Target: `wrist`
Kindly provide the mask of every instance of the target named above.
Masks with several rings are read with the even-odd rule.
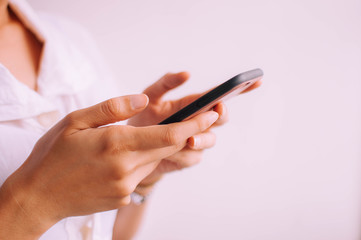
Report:
[[[134,192],[143,196],[146,196],[150,194],[153,190],[155,186],[159,181],[162,177],[162,175],[159,176],[150,178],[148,177],[138,184]]]
[[[44,212],[42,208],[42,204],[39,200],[38,197],[31,193],[30,189],[26,186],[16,182],[16,184],[12,182],[13,178],[11,175],[0,188],[0,227],[0,239],[6,238],[11,239],[37,239],[48,229],[55,223],[50,221],[44,216]]]
[[[155,183],[151,185],[145,185],[147,186],[142,185],[138,185],[134,191],[136,193],[140,195],[146,197],[144,196],[149,196],[152,192],[154,188],[155,184]]]
[[[153,191],[155,184],[160,180],[162,176],[158,176],[156,177],[148,177],[145,179],[140,183],[138,185],[134,191],[131,195],[132,202],[136,205],[141,205],[145,202],[146,202],[149,197]]]

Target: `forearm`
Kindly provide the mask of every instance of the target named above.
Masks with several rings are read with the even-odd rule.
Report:
[[[5,184],[0,187],[0,239],[38,239],[52,224],[46,224],[45,218],[43,222],[39,212],[42,210],[37,208],[35,203],[37,200],[31,196],[30,196],[25,192],[19,191],[20,187],[12,188],[11,184],[5,182]]]
[[[137,232],[140,226],[146,209],[148,204],[148,200],[140,204],[132,202],[127,206],[118,209],[116,220],[114,225],[113,236],[113,240],[128,240],[133,239]],[[143,185],[141,184],[136,188],[135,192],[143,196],[149,196],[153,190],[155,184],[160,178],[159,176],[155,178],[151,178],[149,182]]]
[[[114,226],[113,235],[113,240],[129,240],[133,238],[137,232],[141,224],[144,214],[146,207],[147,209],[148,202],[145,202],[140,205],[137,205],[133,203],[125,207],[120,208],[118,211],[116,219]]]

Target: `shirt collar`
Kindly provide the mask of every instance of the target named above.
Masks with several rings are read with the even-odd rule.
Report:
[[[36,92],[26,86],[15,78],[4,66],[0,64],[0,106],[0,121],[19,119],[31,116],[35,116],[44,112],[55,111],[55,106],[46,97],[50,97],[77,94],[80,91],[85,89],[95,81],[95,74],[91,74],[92,70],[88,60],[67,37],[60,27],[41,18],[33,10],[25,0],[10,0],[8,4],[20,20],[38,39],[44,43],[40,66],[38,80],[37,78],[38,91]]]
[[[31,117],[36,116],[42,113],[47,112],[55,111],[56,109],[54,105],[38,94],[30,89],[24,84],[21,83],[16,79],[13,76],[7,69],[0,64],[0,76],[1,80],[0,97],[0,121],[7,121]]]
[[[40,18],[26,1],[22,0],[10,0],[9,4],[12,9],[20,20],[38,39],[44,43],[41,59],[38,80],[38,91],[41,95],[48,96],[73,94],[84,89],[94,82],[95,78],[90,75],[86,78],[82,77],[86,71],[91,71],[88,59],[79,51],[77,47],[73,45],[71,41],[62,28],[61,23],[47,19]]]

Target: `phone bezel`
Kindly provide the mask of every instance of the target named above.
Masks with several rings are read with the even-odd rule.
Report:
[[[159,123],[159,125],[166,124],[183,121],[188,119],[198,114],[209,110],[219,102],[227,99],[242,92],[253,85],[256,82],[261,79],[263,75],[263,71],[260,69],[255,69],[237,75],[214,88],[197,99],[177,112],[172,115]]]

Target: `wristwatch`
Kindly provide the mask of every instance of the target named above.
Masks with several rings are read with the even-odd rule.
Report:
[[[149,195],[144,196],[135,192],[132,192],[130,196],[133,203],[137,205],[141,205],[142,204],[148,199]]]

